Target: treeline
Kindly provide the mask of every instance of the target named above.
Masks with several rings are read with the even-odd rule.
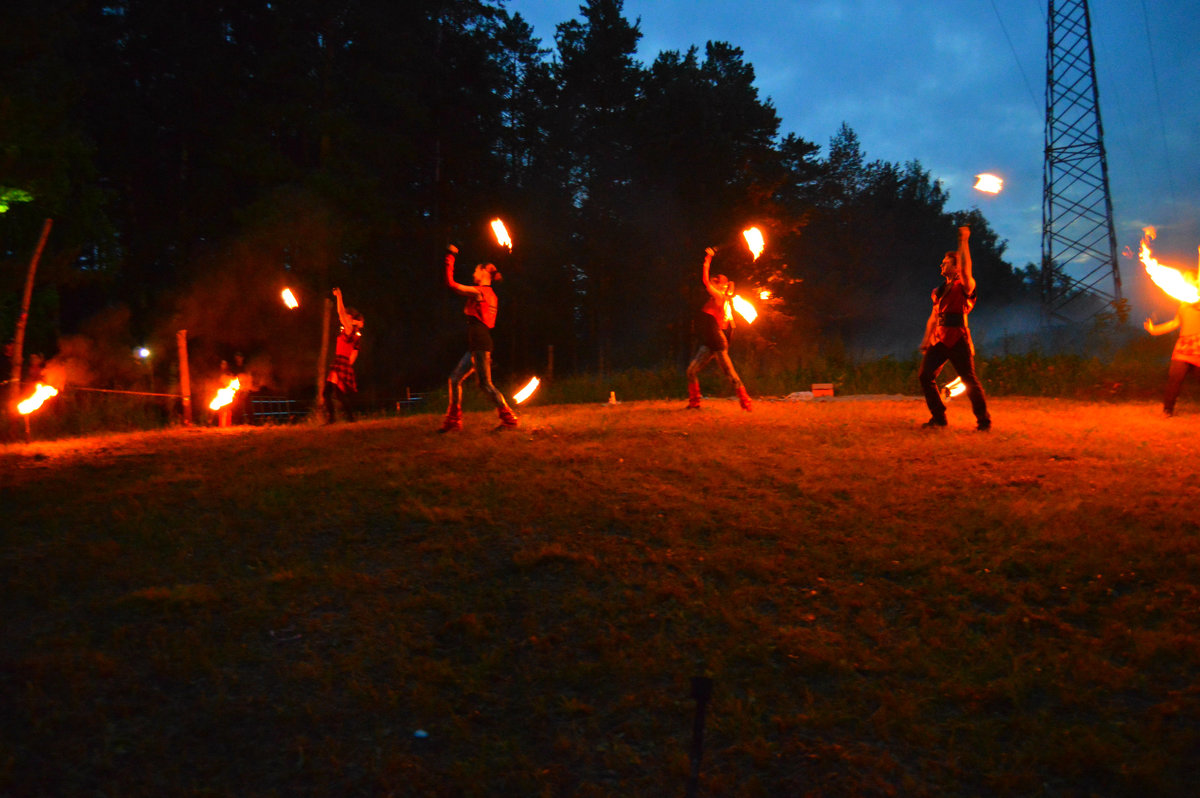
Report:
[[[704,246],[721,246],[715,264],[748,292],[771,291],[768,320],[748,333],[761,351],[786,360],[829,342],[854,340],[902,320],[916,345],[941,253],[953,246],[955,225],[970,223],[977,277],[990,304],[1018,300],[1031,287],[1004,259],[1004,245],[977,211],[949,211],[947,193],[921,164],[868,161],[852,128],[833,130],[826,148],[783,131],[774,107],[756,89],[754,69],[735,45],[723,42],[658,54],[649,66],[637,60],[638,25],[624,16],[622,0],[584,0],[576,18],[559,23],[551,47],[498,0],[294,0],[249,2],[8,0],[0,11],[0,188],[23,192],[0,217],[5,329],[10,329],[28,256],[44,217],[56,220],[29,325],[27,351],[70,349],[81,360],[118,363],[130,347],[149,341],[168,351],[176,330],[187,328],[200,369],[243,350],[281,390],[314,382],[323,298],[337,285],[367,318],[360,381],[380,397],[439,384],[465,346],[460,304],[440,282],[440,253],[448,242],[463,248],[461,281],[475,262],[494,260],[502,272],[497,372],[542,371],[552,346],[557,373],[589,372],[683,361],[694,344],[691,325],[702,296],[697,274]],[[756,263],[738,237],[752,223],[767,235],[768,249]],[[494,244],[487,222],[503,217],[516,243],[511,255]],[[300,311],[284,309],[277,293],[288,284],[302,297]]]

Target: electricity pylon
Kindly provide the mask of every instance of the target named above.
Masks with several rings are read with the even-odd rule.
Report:
[[[1124,320],[1128,310],[1122,294],[1108,173],[1096,79],[1088,0],[1048,0],[1048,30],[1043,198],[1041,284],[1043,304],[1049,320],[1079,321],[1109,310]]]

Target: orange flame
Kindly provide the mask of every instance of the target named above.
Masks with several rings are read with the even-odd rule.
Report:
[[[734,296],[731,301],[734,309],[749,323],[753,323],[757,317],[758,313],[754,306],[747,300],[740,296]]]
[[[766,301],[772,299],[772,292],[769,290],[763,289],[765,290],[760,291],[759,296],[760,300]]]
[[[953,398],[962,395],[966,390],[966,386],[961,379],[961,377],[957,377],[947,384],[943,390],[947,398]]]
[[[209,405],[210,409],[217,410],[232,403],[235,395],[240,388],[240,381],[236,378],[232,378],[228,386],[224,388],[219,389],[215,397]]]
[[[753,256],[756,261],[763,251],[765,245],[763,235],[761,231],[758,227],[751,227],[743,231],[743,235]]]
[[[521,404],[533,394],[540,385],[540,381],[538,377],[534,376],[523,388],[514,395],[514,403]]]
[[[37,383],[34,394],[19,403],[17,407],[18,411],[21,415],[27,415],[40,408],[46,400],[58,394],[58,390],[51,386]]]
[[[513,244],[505,225],[501,219],[498,218],[491,221],[491,226],[498,244],[505,247],[511,252],[513,247]]]
[[[995,194],[999,194],[1003,187],[1003,179],[993,174],[983,173],[976,176],[976,183],[973,188],[986,193]]]
[[[1157,235],[1154,227],[1145,227],[1139,251],[1139,258],[1151,280],[1170,296],[1184,303],[1195,303],[1200,301],[1200,291],[1195,283],[1189,281],[1180,270],[1160,264],[1151,254],[1149,244]]]
[[[299,305],[298,301],[290,288],[284,288],[281,293],[282,298],[286,306],[291,309],[296,309]]]

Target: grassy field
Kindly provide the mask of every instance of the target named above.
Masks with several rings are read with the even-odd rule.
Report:
[[[723,399],[688,413],[679,401],[531,407],[519,432],[494,432],[495,414],[468,413],[464,433],[438,436],[433,414],[370,420],[351,425],[172,430],[0,447],[0,704],[0,795],[176,795],[683,796],[690,768],[693,675],[713,678],[699,791],[702,796],[1194,796],[1200,769],[1200,413],[1185,398],[1175,419],[1161,419],[1155,401],[1097,404],[1070,400],[994,398],[992,433],[975,432],[966,402],[955,401],[948,430],[922,431],[923,403],[897,398],[758,403],[750,415]]]

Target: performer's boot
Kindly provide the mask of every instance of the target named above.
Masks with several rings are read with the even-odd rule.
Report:
[[[515,428],[519,426],[519,418],[507,407],[501,407],[496,410],[501,423],[500,426],[503,428]]]
[[[462,429],[462,414],[461,407],[451,406],[447,412],[442,425],[438,431],[443,433],[454,431],[458,431]]]
[[[739,384],[737,387],[737,392],[741,408],[749,413],[752,409],[752,402],[750,397],[744,386]]]
[[[702,396],[698,381],[688,381],[688,409],[700,409]]]

